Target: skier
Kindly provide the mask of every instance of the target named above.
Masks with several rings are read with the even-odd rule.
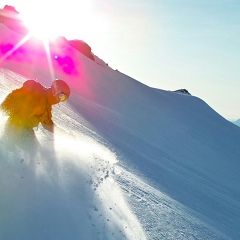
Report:
[[[21,88],[14,90],[8,95],[6,96],[5,100],[1,103],[0,108],[9,116],[8,120],[8,124],[24,131],[33,132],[33,128],[38,126],[41,123],[42,126],[50,132],[54,132],[54,124],[52,120],[52,105],[65,101],[69,98],[70,94],[70,89],[66,82],[59,79],[57,79],[52,82],[51,88],[46,88],[38,82],[34,80],[27,80]]]

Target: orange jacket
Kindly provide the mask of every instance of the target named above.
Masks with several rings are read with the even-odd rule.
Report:
[[[14,90],[9,94],[1,104],[1,108],[9,117],[9,121],[13,124],[20,127],[32,128],[38,126],[40,122],[44,127],[49,126],[53,126],[52,115],[51,110],[52,112],[52,105],[48,101],[47,93],[47,89],[45,88],[39,83],[33,80],[27,80],[21,88]]]

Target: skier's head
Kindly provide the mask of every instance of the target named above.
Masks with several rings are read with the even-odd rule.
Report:
[[[57,101],[57,102],[61,102],[65,101],[69,98],[70,94],[70,89],[68,85],[65,81],[58,79],[57,79],[53,81],[51,87],[53,96],[54,96]]]

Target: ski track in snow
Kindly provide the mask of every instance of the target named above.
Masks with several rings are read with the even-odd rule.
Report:
[[[129,203],[142,224],[148,239],[154,240],[165,239],[192,239],[190,240],[199,239],[212,239],[217,240],[230,239],[230,238],[212,228],[202,221],[197,218],[197,214],[170,198],[160,191],[150,186],[133,174],[120,167],[117,167],[116,174],[117,181],[125,193]]]

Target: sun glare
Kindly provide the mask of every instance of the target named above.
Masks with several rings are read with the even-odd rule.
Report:
[[[30,12],[32,13],[25,14],[21,14],[21,18],[22,18],[25,25],[29,30],[30,35],[33,37],[43,40],[52,39],[61,34],[59,30],[59,24],[54,16],[54,14],[49,12],[45,12],[44,15],[42,13],[36,12]]]
[[[70,1],[67,4],[62,2],[49,1],[43,1],[36,2],[26,5],[22,6],[19,11],[22,19],[27,28],[29,29],[31,36],[43,40],[56,38],[58,36],[74,35],[78,34],[79,35],[83,32],[90,31],[89,27],[94,20],[94,18],[91,13],[91,4],[87,1],[79,0],[77,6],[75,1],[68,0]],[[79,36],[75,36],[76,39]],[[91,18],[91,23],[89,20]]]

